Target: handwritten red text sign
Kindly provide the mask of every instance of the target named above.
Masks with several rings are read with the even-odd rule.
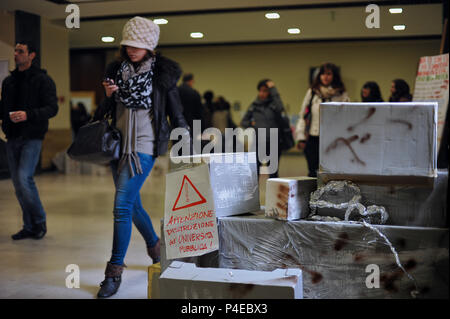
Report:
[[[209,176],[208,166],[205,164],[184,170],[173,172],[166,175],[166,197],[165,202],[164,233],[165,238],[167,259],[173,259],[187,257],[198,256],[218,249],[218,236],[216,218],[212,193]]]

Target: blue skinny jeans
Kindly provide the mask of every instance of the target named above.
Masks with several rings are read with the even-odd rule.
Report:
[[[113,162],[111,166],[114,181],[116,189],[114,207],[114,229],[112,255],[110,261],[111,264],[120,265],[124,265],[124,260],[129,244],[131,237],[133,223],[145,240],[147,247],[153,247],[159,239],[154,230],[151,220],[149,216],[143,207],[140,196],[140,190],[153,167],[155,160],[154,156],[142,153],[138,153],[143,173],[131,177],[129,167],[125,165],[119,175],[118,172],[118,162]],[[133,170],[135,168],[133,162]]]

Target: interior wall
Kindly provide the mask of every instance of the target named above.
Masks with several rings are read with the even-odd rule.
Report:
[[[177,61],[181,66],[184,72],[193,72],[195,80],[194,87],[202,94],[207,90],[212,90],[216,96],[222,95],[232,104],[239,103],[241,107],[240,111],[233,111],[233,119],[238,124],[250,104],[256,97],[257,93],[256,86],[259,80],[266,78],[272,79],[278,88],[282,99],[289,114],[294,115],[300,111],[300,106],[309,85],[309,69],[313,66],[318,66],[324,62],[332,62],[340,66],[343,80],[352,101],[360,101],[360,90],[364,83],[370,80],[375,81],[379,84],[385,101],[389,99],[391,82],[394,78],[404,78],[413,90],[419,58],[422,56],[439,54],[440,39],[435,39],[418,40],[339,42],[326,42],[275,44],[220,46],[200,47],[164,48],[160,50],[164,55]]]
[[[70,85],[69,62],[69,39],[68,30],[65,28],[51,24],[48,20],[41,18],[41,68],[46,69],[48,74],[55,81],[57,93],[59,110],[57,116],[49,120],[49,129],[63,129],[70,128]]]
[[[9,12],[4,10],[0,10],[0,60],[8,60],[8,69],[10,70],[14,69],[15,65],[14,57],[15,39],[15,17],[13,12]],[[3,132],[0,128],[0,138],[4,139],[5,137]],[[0,94],[1,92],[1,85],[0,87]],[[0,82],[4,79],[2,78]]]

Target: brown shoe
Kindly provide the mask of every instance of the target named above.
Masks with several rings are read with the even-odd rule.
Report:
[[[147,247],[147,251],[149,256],[151,257],[154,264],[160,262],[160,240],[158,239],[157,243],[152,247]]]

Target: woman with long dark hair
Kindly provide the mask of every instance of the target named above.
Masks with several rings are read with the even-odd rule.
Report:
[[[295,136],[297,143],[297,147],[304,152],[308,165],[308,176],[314,177],[317,176],[317,171],[319,163],[319,105],[323,102],[348,102],[350,101],[341,78],[340,72],[338,67],[332,63],[326,63],[320,66],[319,72],[308,91],[306,92],[299,115],[299,119],[296,126]]]
[[[149,217],[142,205],[139,192],[150,172],[157,157],[167,151],[170,129],[167,118],[169,114],[172,127],[189,128],[184,118],[176,84],[181,74],[181,70],[177,63],[162,56],[154,51],[159,39],[159,27],[150,20],[135,16],[125,24],[120,49],[121,59],[110,64],[107,69],[106,78],[103,84],[107,96],[96,113],[95,119],[103,118],[107,113],[112,115],[113,121],[121,133],[122,147],[120,160],[111,163],[114,183],[116,188],[114,204],[114,229],[112,255],[106,267],[105,277],[97,296],[101,298],[109,297],[117,292],[121,282],[121,276],[125,266],[124,260],[131,237],[133,223],[145,240],[148,254],[154,263],[160,262],[160,242]]]
[[[408,84],[405,80],[401,79],[394,79],[391,85],[391,95],[389,99],[389,102],[408,102],[412,101],[412,96],[410,93],[410,88]]]
[[[363,86],[361,90],[361,98],[362,102],[383,102],[383,101],[380,89],[377,83],[373,81],[367,81]]]

